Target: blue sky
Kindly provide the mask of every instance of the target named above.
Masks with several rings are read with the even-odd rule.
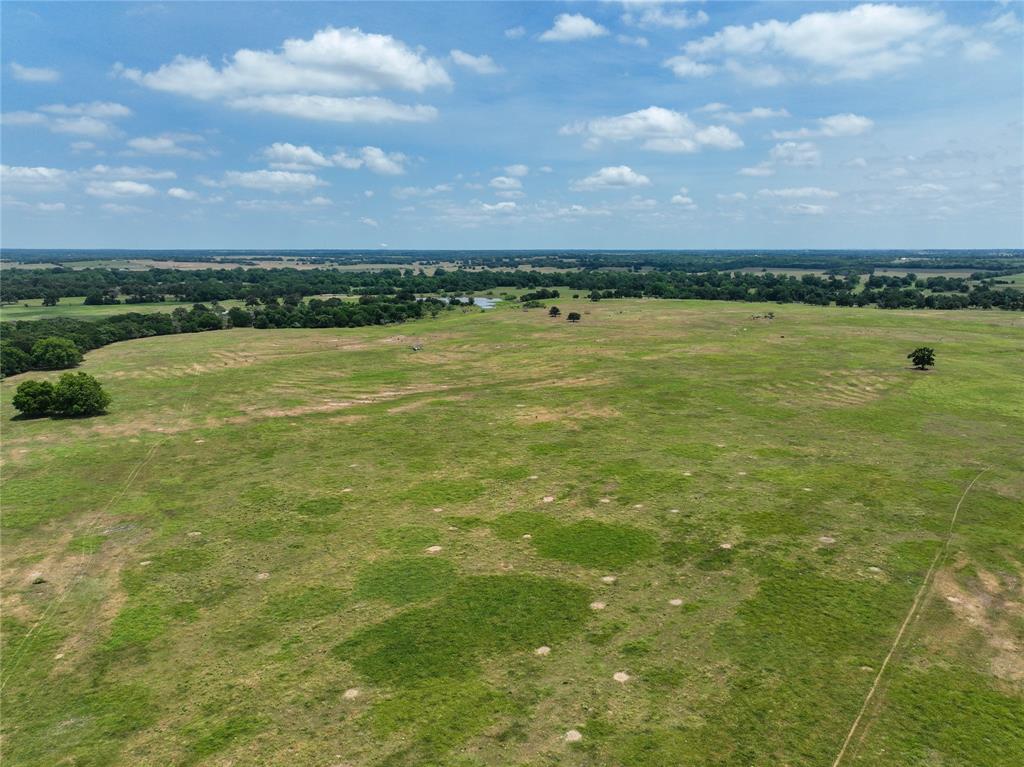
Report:
[[[1022,3],[346,3],[4,3],[2,13],[2,238],[5,247],[210,248],[748,248],[1021,247],[1024,89]]]

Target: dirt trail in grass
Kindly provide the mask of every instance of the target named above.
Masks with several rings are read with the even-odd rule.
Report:
[[[851,726],[831,767],[840,767],[855,735],[858,731],[866,713],[872,704],[888,665],[898,649],[905,633],[912,620],[916,617],[925,596],[930,592],[934,576],[939,566],[945,562],[954,529],[962,503],[978,480],[991,467],[986,467],[975,476],[962,493],[953,511],[945,539],[932,561],[920,587],[886,657],[880,667],[857,715]]]

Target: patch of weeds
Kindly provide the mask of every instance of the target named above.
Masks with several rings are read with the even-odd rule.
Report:
[[[455,504],[468,503],[482,496],[486,491],[485,485],[477,479],[440,479],[422,482],[410,486],[398,496],[397,500],[413,503],[419,506],[441,506]]]
[[[643,657],[651,652],[650,640],[645,638],[624,643],[620,648],[620,654],[627,657]]]
[[[149,570],[152,573],[166,572],[171,573],[189,573],[204,569],[210,566],[215,558],[213,552],[201,546],[192,546],[169,549],[153,557]]]
[[[402,526],[383,530],[377,536],[377,540],[383,547],[404,552],[412,552],[419,551],[437,542],[438,534],[433,528],[421,526]]]
[[[321,497],[305,501],[296,507],[296,511],[301,515],[313,517],[318,517],[329,516],[338,513],[343,510],[343,502],[341,497]]]
[[[434,762],[456,746],[482,731],[500,717],[515,713],[519,707],[509,693],[496,691],[479,680],[445,681],[428,681],[402,690],[400,694],[377,703],[370,712],[371,722],[378,735],[387,736],[398,732],[417,745],[403,754],[403,758],[393,762],[414,765]]]
[[[207,729],[205,725],[194,725],[189,728],[191,741],[187,747],[187,754],[184,764],[189,765],[197,763],[226,749],[240,738],[249,736],[258,731],[262,723],[258,718],[247,716],[234,716],[211,726]]]
[[[400,606],[435,596],[450,587],[454,583],[455,568],[449,561],[435,557],[403,557],[396,559],[375,562],[367,566],[358,577],[354,595],[357,599],[379,599],[393,605]]]
[[[499,653],[529,649],[558,640],[578,630],[588,617],[589,592],[583,587],[558,580],[527,575],[475,576],[461,579],[436,603],[411,609],[385,621],[363,629],[333,649],[334,656],[352,663],[356,670],[375,683],[410,686],[435,677],[464,677],[474,671],[479,658]]]
[[[595,646],[605,646],[617,635],[627,628],[626,624],[619,622],[611,622],[606,624],[600,625],[586,634],[586,640],[591,644]]]
[[[160,606],[149,604],[127,606],[120,611],[113,621],[111,633],[104,646],[109,650],[118,650],[129,647],[138,647],[146,644],[164,633],[169,624],[169,618]]]
[[[545,514],[534,512],[514,512],[501,517],[493,523],[493,529],[500,538],[513,539],[529,533],[533,545],[541,556],[590,567],[619,568],[656,554],[657,541],[651,533],[636,527],[588,520],[565,524]]]
[[[345,606],[348,597],[343,589],[325,585],[318,585],[293,590],[271,596],[266,606],[266,613],[276,621],[284,622],[288,621],[323,617],[339,613]]]
[[[101,534],[91,534],[76,537],[69,542],[68,548],[69,552],[76,554],[96,554],[101,548],[108,537]]]

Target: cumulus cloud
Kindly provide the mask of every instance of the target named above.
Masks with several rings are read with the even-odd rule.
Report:
[[[77,135],[95,139],[110,138],[121,134],[113,121],[130,116],[133,112],[127,107],[118,103],[95,101],[70,105],[62,104],[52,104],[40,107],[37,111],[21,111],[3,114],[3,124],[10,126],[44,126],[53,133]]]
[[[685,10],[666,10],[662,5],[645,2],[627,2],[627,11],[621,16],[624,24],[648,28],[659,27],[681,30],[708,23],[709,17],[705,12],[701,10],[691,14]]]
[[[744,167],[739,170],[738,173],[740,175],[756,177],[765,177],[774,175],[776,171],[770,162],[763,162],[754,166]]]
[[[42,166],[13,166],[2,164],[0,168],[0,180],[6,186],[41,191],[59,189],[65,186],[71,175],[66,170]]]
[[[690,153],[699,151],[703,146],[721,149],[733,149],[743,146],[741,138],[728,127],[717,125],[702,127],[695,124],[687,114],[664,108],[652,106],[635,112],[574,123],[564,126],[560,130],[561,135],[582,135],[586,136],[585,147],[595,148],[605,141],[617,142],[640,141],[642,148],[653,151],[672,153]]]
[[[39,83],[51,83],[60,80],[60,71],[50,68],[39,68],[24,66],[16,62],[11,62],[10,69],[13,78],[22,82]]]
[[[379,222],[373,218],[367,217],[360,218],[360,223],[370,227],[375,228],[379,227]]]
[[[672,204],[681,206],[685,209],[690,210],[696,209],[697,207],[694,201],[689,195],[689,191],[687,187],[680,187],[678,194],[672,196],[670,201]]]
[[[142,182],[127,180],[118,180],[116,181],[95,181],[88,184],[84,192],[89,195],[102,198],[113,198],[146,197],[155,195],[158,191],[152,186]]]
[[[491,57],[487,55],[482,55],[476,56],[457,49],[454,49],[449,52],[453,62],[457,65],[482,75],[491,75],[500,73],[504,70],[495,63]]]
[[[495,204],[491,204],[483,203],[481,207],[486,212],[511,212],[517,210],[517,203],[513,202],[500,202]]]
[[[575,191],[595,191],[607,189],[642,187],[650,185],[652,181],[646,176],[638,173],[627,165],[603,167],[593,174],[582,179],[572,181],[569,188]]]
[[[249,172],[231,171],[225,172],[222,185],[269,191],[276,193],[297,192],[304,192],[320,186],[325,186],[327,183],[312,173],[275,170],[258,170]]]
[[[716,67],[710,64],[699,62],[687,56],[680,55],[668,59],[664,62],[664,66],[672,70],[677,77],[684,78],[700,78],[707,77],[715,71]]]
[[[716,198],[720,201],[725,202],[741,202],[747,200],[747,195],[742,192],[735,192],[731,193],[720,193],[716,194]]]
[[[524,164],[513,164],[503,168],[508,176],[517,177],[524,177],[528,175],[529,171],[529,167]]]
[[[133,138],[126,142],[129,149],[129,154],[159,155],[176,156],[197,159],[207,155],[203,152],[183,145],[186,144],[203,142],[203,138],[194,134],[180,133],[165,133],[158,136]]]
[[[396,188],[392,190],[392,195],[398,199],[405,199],[423,197],[431,197],[440,194],[451,192],[455,188],[450,184],[440,184],[430,187],[421,187],[409,186]]]
[[[825,206],[806,203],[799,203],[788,206],[784,209],[788,212],[803,215],[820,215],[824,214],[826,210]]]
[[[800,142],[788,141],[775,145],[770,152],[770,160],[786,165],[798,167],[808,167],[820,165],[822,155],[816,145],[810,142]]]
[[[434,119],[437,109],[422,105],[403,105],[378,96],[353,95],[388,89],[421,93],[430,88],[451,86],[451,79],[439,61],[389,35],[366,33],[357,28],[325,28],[315,33],[311,39],[288,38],[277,51],[238,50],[218,67],[207,59],[180,55],[150,73],[116,64],[114,74],[151,89],[204,100],[219,100],[236,109],[271,112],[305,119],[343,122],[418,121]]]
[[[776,139],[784,139],[818,137],[843,137],[859,135],[872,129],[874,122],[869,118],[851,113],[841,113],[818,119],[816,127],[787,131],[772,131],[772,137]]]
[[[186,201],[195,200],[199,196],[196,192],[187,190],[179,187],[173,187],[167,190],[167,195],[175,199]]]
[[[793,188],[761,189],[758,193],[759,196],[765,197],[791,199],[795,198],[799,199],[804,198],[834,198],[839,196],[837,192],[816,187],[796,187]]]
[[[522,26],[515,26],[504,30],[504,36],[508,39],[519,39],[526,35],[526,29]]]
[[[580,14],[563,14],[558,15],[555,19],[552,28],[541,34],[539,40],[547,42],[563,42],[580,40],[606,36],[610,33],[606,28],[589,18]]]
[[[402,175],[405,171],[406,155],[398,152],[387,152],[378,147],[365,146],[351,154],[344,150],[339,150],[329,156],[307,145],[300,146],[287,142],[277,142],[261,150],[260,157],[267,161],[271,168],[279,170],[292,171],[312,170],[317,168],[336,167],[352,170],[363,168],[380,175]]]
[[[520,189],[522,185],[521,181],[517,178],[505,176],[498,176],[490,180],[489,185],[492,188],[503,191],[516,190]]]
[[[697,110],[697,112],[711,114],[717,119],[721,119],[737,124],[743,124],[752,120],[782,118],[791,116],[786,108],[754,107],[746,111],[735,111],[730,109],[728,105],[716,102],[705,105]]]
[[[729,25],[713,34],[686,43],[683,48],[685,55],[696,61],[733,61],[732,72],[741,77],[752,73],[738,60],[743,57],[755,57],[763,64],[769,57],[783,64],[794,64],[793,71],[810,71],[820,79],[864,79],[904,68],[940,51],[951,40],[962,36],[962,31],[946,23],[943,13],[927,7],[863,4],[850,9],[807,13],[791,22],[772,20],[747,25]],[[775,68],[776,75],[768,79],[762,71],[762,81],[790,76]]]
[[[110,166],[103,164],[97,164],[78,173],[87,178],[115,178],[119,180],[167,180],[176,178],[176,172],[169,170],[158,170],[143,166]]]

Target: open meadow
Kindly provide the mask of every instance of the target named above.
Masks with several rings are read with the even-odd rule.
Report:
[[[509,305],[387,327],[220,331],[116,343],[89,353],[80,369],[98,377],[114,400],[108,415],[85,420],[12,420],[11,394],[20,380],[58,376],[30,372],[3,381],[3,739],[7,767],[67,765],[566,766],[1019,766],[1024,741],[1024,318],[1010,311],[909,311],[667,300],[562,300],[563,319]],[[921,344],[936,348],[937,366],[926,372],[911,369],[905,355]]]

